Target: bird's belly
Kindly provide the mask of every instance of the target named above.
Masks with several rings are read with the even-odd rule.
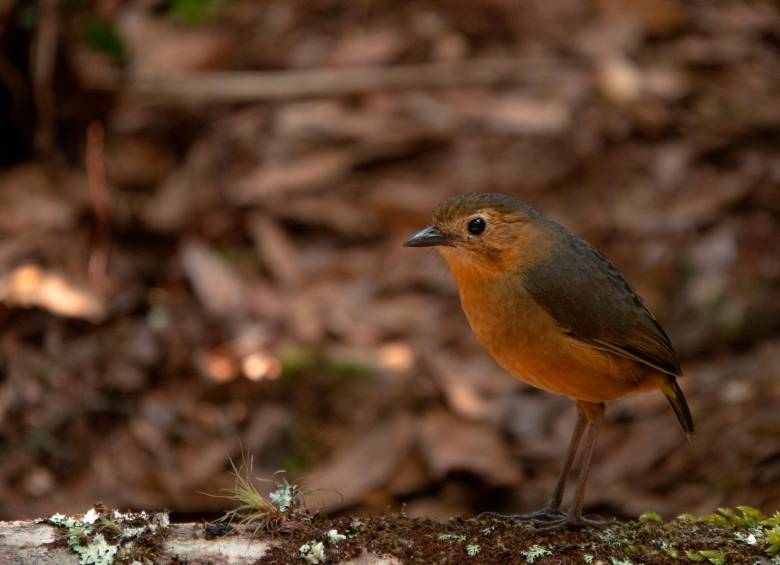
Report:
[[[637,375],[636,367],[617,359],[609,359],[612,355],[576,345],[560,347],[548,343],[526,346],[519,346],[510,350],[494,349],[490,351],[498,363],[510,373],[531,385],[545,390],[588,402],[603,402],[625,396],[645,389]]]
[[[479,340],[498,363],[507,371],[530,385],[555,393],[590,402],[603,402],[652,388],[654,383],[644,378],[645,372],[637,363],[593,348],[565,334],[552,318],[535,304],[529,304],[526,310],[515,307],[508,311],[491,309],[489,304],[477,307],[464,300],[464,310],[471,326]],[[511,320],[506,320],[506,313],[511,314]]]

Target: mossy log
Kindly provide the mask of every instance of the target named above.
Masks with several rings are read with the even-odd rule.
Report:
[[[59,527],[43,521],[0,522],[0,564],[109,565],[115,563],[193,564],[308,563],[391,565],[406,563],[509,563],[618,565],[688,563],[780,565],[780,512],[771,518],[724,510],[706,517],[687,516],[664,523],[657,514],[647,514],[637,521],[611,521],[603,528],[568,528],[544,532],[527,523],[486,517],[452,519],[444,523],[394,514],[329,519],[321,517],[275,525],[263,532],[227,524],[188,523],[167,525],[167,515],[123,514],[102,510],[86,536],[81,528],[90,513],[79,519],[76,526],[62,526],[63,517],[55,519]],[[140,515],[149,525],[161,515],[166,521],[160,528],[138,527]],[[108,555],[93,547],[99,539],[110,551]]]
[[[216,537],[207,535],[203,524],[186,523],[171,525],[162,542],[149,562],[156,564],[190,564],[237,565],[272,562],[277,560],[269,553],[282,544],[282,538],[274,539],[270,536],[257,536],[249,532],[239,533],[234,531],[228,535]],[[31,521],[0,522],[0,565],[80,565],[80,557],[64,542],[62,530],[46,523]],[[368,565],[392,565],[401,562],[391,557],[381,557],[367,552],[357,559],[343,560],[335,563],[358,563]],[[143,563],[140,558],[134,562]]]

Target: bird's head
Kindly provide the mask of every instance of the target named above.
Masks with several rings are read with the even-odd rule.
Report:
[[[536,255],[538,226],[543,220],[537,212],[512,196],[494,193],[468,193],[447,199],[434,211],[432,224],[413,235],[403,244],[408,247],[436,247],[444,257],[458,284],[489,278],[516,271],[522,264],[524,259]]]

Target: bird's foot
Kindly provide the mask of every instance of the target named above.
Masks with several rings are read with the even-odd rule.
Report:
[[[550,531],[568,528],[604,528],[608,526],[610,522],[606,519],[595,515],[591,517],[582,516],[563,515],[554,520],[545,523],[535,524],[536,531]]]
[[[541,510],[525,514],[511,514],[507,515],[493,512],[485,512],[480,514],[479,517],[489,517],[498,520],[518,523],[529,523],[535,526],[546,525],[557,522],[562,519],[566,519],[566,514],[554,509],[546,508]]]

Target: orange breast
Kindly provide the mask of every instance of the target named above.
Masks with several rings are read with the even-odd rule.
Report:
[[[589,402],[601,402],[658,387],[652,371],[633,361],[595,349],[567,335],[543,309],[521,288],[514,287],[509,297],[504,286],[499,290],[489,284],[463,285],[460,289],[462,306],[470,324],[478,339],[500,365],[513,375],[538,388]]]

